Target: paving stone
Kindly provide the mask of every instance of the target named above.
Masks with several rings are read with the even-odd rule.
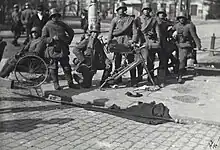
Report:
[[[53,144],[54,144],[55,141],[53,141],[47,140],[43,142],[36,145],[36,147],[42,149],[46,147],[51,146]]]
[[[59,145],[53,144],[51,145],[46,147],[41,150],[55,150],[61,148],[61,146]]]
[[[71,142],[65,139],[64,139],[60,141],[57,141],[56,144],[62,146],[69,144],[70,142],[71,144]]]

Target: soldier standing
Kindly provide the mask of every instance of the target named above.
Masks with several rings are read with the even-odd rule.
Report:
[[[171,35],[167,28],[171,27],[172,29],[173,23],[166,18],[167,14],[166,15],[166,11],[163,7],[162,9],[158,10],[157,15],[157,19],[161,34],[161,48],[165,50],[166,62],[165,66],[166,68],[167,73],[169,73],[168,70],[168,62],[169,58],[171,60],[171,64],[174,65],[174,71],[175,73],[177,69],[178,71],[178,67],[179,61],[178,63],[178,58],[172,54],[175,50],[177,54],[177,51],[178,49],[174,41],[168,39],[171,39]]]
[[[19,7],[16,3],[14,6],[14,10],[12,14],[12,31],[14,34],[14,40],[12,42],[13,45],[18,46],[19,46],[18,42],[17,41],[21,34],[22,26],[21,20],[20,19],[21,15],[19,11]]]
[[[108,37],[108,46],[111,42],[113,38],[114,39],[116,40],[118,44],[122,44],[129,48],[129,46],[132,42],[136,42],[137,38],[137,28],[134,20],[135,19],[130,16],[126,14],[127,8],[125,3],[123,2],[119,2],[117,5],[116,12],[117,10],[117,16],[113,18],[110,29]],[[121,67],[122,55],[121,53],[117,52],[115,54],[115,68],[116,70]],[[132,69],[130,72],[131,80],[131,86],[135,85],[136,83],[136,69]],[[128,63],[132,63],[134,60],[134,56],[133,54],[129,54],[127,55],[128,61]],[[116,84],[122,82],[122,78],[119,78],[116,82]]]
[[[159,59],[160,63],[159,61],[158,78],[158,85],[161,85],[159,86],[164,87],[165,79],[165,71],[166,57],[165,52],[162,48],[161,50],[161,35],[159,26],[156,18],[152,17],[151,14],[152,9],[150,3],[144,3],[142,9],[143,16],[142,14],[137,20],[139,25],[138,29],[139,28],[141,32],[138,33],[142,34],[140,36],[144,38],[141,41],[143,42],[141,43],[146,45],[146,49],[143,51],[142,52],[144,57],[147,62],[148,69],[151,71],[151,76],[154,77],[154,73],[152,70],[154,69],[154,65],[155,55],[157,52]],[[141,75],[143,70],[143,68],[139,68],[139,72],[138,75]]]
[[[30,9],[30,5],[29,3],[25,3],[25,9],[26,10],[22,11],[21,17],[21,21],[25,29],[26,33],[26,38],[24,42],[24,45],[26,45],[29,41],[31,28],[30,23],[31,18],[33,14],[32,10]]]
[[[71,42],[74,36],[74,31],[68,25],[61,21],[60,22],[61,15],[57,9],[55,8],[54,8],[50,10],[50,19],[43,28],[42,35],[48,45],[47,49],[46,50],[46,56],[44,57],[48,57],[50,60],[49,68],[50,70],[51,77],[53,81],[55,90],[61,90],[58,79],[58,62],[59,62],[64,71],[65,77],[68,82],[69,89],[70,88],[79,88],[78,86],[73,83],[73,80],[71,72],[71,67],[69,63],[69,57],[68,55],[70,54],[69,49],[69,44],[71,44]]]
[[[201,42],[196,33],[195,28],[191,23],[187,21],[187,18],[185,13],[183,12],[181,12],[177,19],[179,22],[173,27],[175,31],[176,29],[177,34],[176,38],[179,51],[179,62],[180,62],[178,74],[178,83],[183,83],[183,79],[182,78],[187,62],[187,58],[188,54],[192,54],[193,46],[192,40],[193,41],[194,41],[198,49],[201,49]]]

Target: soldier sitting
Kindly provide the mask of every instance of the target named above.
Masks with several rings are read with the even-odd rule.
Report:
[[[5,64],[0,72],[0,77],[4,78],[10,75],[10,74],[14,69],[16,64],[21,57],[28,53],[32,53],[36,55],[38,55],[42,57],[44,55],[44,51],[46,47],[46,46],[43,41],[41,37],[41,29],[37,27],[33,27],[31,30],[31,32],[32,40],[19,52],[14,56],[8,59],[8,60]]]
[[[97,70],[104,70],[100,83],[100,85],[108,78],[112,69],[112,66],[105,53],[103,47],[104,45],[99,41],[98,37],[100,30],[100,26],[101,25],[97,24],[94,29],[89,31],[88,35],[83,39],[82,39],[78,45],[74,47],[72,52],[76,55],[77,59],[73,62],[77,61],[77,68],[76,70],[80,73],[82,73],[83,79],[80,79],[79,75],[74,74],[74,77],[77,82],[84,88],[90,88],[92,83],[92,79]]]

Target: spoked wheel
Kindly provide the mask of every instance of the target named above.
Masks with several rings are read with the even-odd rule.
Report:
[[[38,56],[30,55],[26,55],[28,56],[25,56],[20,59],[19,60],[16,65],[15,68],[14,73],[15,71],[15,76],[19,84],[24,87],[37,87],[44,83],[48,76],[48,70],[47,65],[43,59]]]

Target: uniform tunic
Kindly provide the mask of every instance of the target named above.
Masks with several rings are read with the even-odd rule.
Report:
[[[194,41],[195,43],[197,48],[201,48],[201,42],[197,35],[195,30],[195,26],[193,24],[189,23],[184,24],[178,23],[175,25],[174,26],[174,30],[178,31],[177,32],[177,43],[179,50],[179,59],[180,63],[179,68],[179,73],[182,74],[186,66],[187,56],[190,52],[191,54],[194,47],[193,42]]]
[[[124,16],[118,16],[112,19],[111,25],[108,37],[108,42],[109,42],[113,39],[117,41],[118,44],[123,44],[127,50],[129,47],[131,41],[136,42],[137,40],[137,26],[136,26],[134,18],[131,17],[127,15],[122,15]],[[115,54],[115,69],[116,69],[120,68],[122,59],[122,57],[121,53],[117,52]],[[128,63],[132,63],[134,60],[134,55],[132,54],[128,54],[127,59],[128,59]],[[131,80],[135,79],[136,75],[135,76],[136,70],[134,69],[133,68],[130,72],[131,76]]]
[[[49,48],[53,49],[52,52],[48,52],[50,53],[50,56],[49,56],[52,60],[51,66],[50,64],[51,69],[58,69],[58,61],[60,61],[62,67],[69,69],[70,69],[69,60],[69,59],[68,55],[70,54],[69,49],[69,43],[70,45],[74,36],[74,31],[66,24],[61,21],[55,22],[51,20],[46,23],[46,24],[43,28],[42,32],[42,36],[45,40],[48,45]],[[53,38],[54,36],[58,36],[59,41],[54,41]],[[51,50],[49,49],[48,49],[46,50]]]

